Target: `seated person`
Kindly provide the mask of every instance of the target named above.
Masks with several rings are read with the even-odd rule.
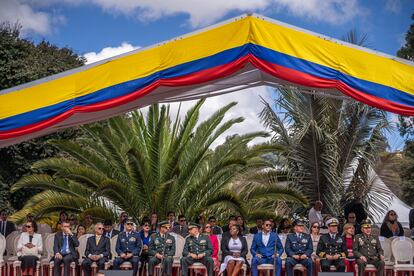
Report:
[[[85,251],[85,258],[82,264],[85,276],[91,276],[91,266],[93,262],[96,262],[99,270],[103,270],[106,262],[111,258],[110,239],[103,235],[104,227],[102,223],[97,223],[94,227],[95,234],[88,238]]]
[[[205,265],[207,269],[208,276],[213,276],[214,268],[214,262],[211,256],[213,251],[211,243],[209,237],[200,233],[201,225],[193,223],[188,225],[189,232],[189,236],[186,237],[183,252],[183,256],[181,260],[182,276],[188,276],[188,267],[196,262],[199,262]]]
[[[133,275],[136,275],[139,267],[139,256],[141,252],[142,246],[142,242],[139,233],[135,231],[134,227],[134,223],[132,218],[128,218],[124,225],[124,231],[118,234],[116,246],[116,250],[118,257],[114,261],[114,269],[119,270],[122,263],[127,262],[131,262],[133,269]]]
[[[354,255],[357,259],[358,272],[358,276],[363,276],[365,271],[366,265],[371,264],[375,266],[377,270],[376,275],[379,276],[383,275],[385,263],[384,260],[384,254],[378,236],[371,235],[371,231],[372,223],[368,220],[363,220],[361,223],[361,227],[362,233],[355,236],[353,244],[353,251]]]
[[[148,253],[149,257],[148,268],[148,272],[149,276],[152,276],[154,272],[154,267],[158,264],[162,262],[161,270],[163,275],[172,275],[173,255],[174,257],[176,249],[175,244],[175,238],[169,233],[170,226],[168,221],[163,221],[158,224],[159,228],[159,233],[152,234],[149,245]]]
[[[258,271],[257,266],[263,264],[273,264],[275,267],[276,276],[281,276],[282,261],[280,257],[283,253],[283,246],[278,236],[275,232],[271,232],[272,222],[268,219],[264,221],[262,231],[254,235],[251,248],[251,253],[253,257],[251,265],[251,272],[252,276],[258,276]]]
[[[71,230],[71,226],[69,222],[62,222],[61,227],[62,231],[55,234],[54,241],[53,252],[54,250],[54,269],[53,276],[61,276],[60,267],[63,262],[64,276],[70,276],[70,264],[78,259],[78,255],[76,249],[80,245],[76,235],[73,234]]]
[[[293,276],[293,268],[296,264],[300,264],[306,267],[307,276],[311,276],[313,263],[311,257],[313,250],[313,246],[311,236],[308,234],[304,233],[304,222],[298,218],[294,223],[294,233],[288,234],[285,246],[285,250],[287,255],[286,266],[286,276]]]
[[[338,221],[336,218],[332,218],[326,221],[328,228],[329,233],[321,235],[318,245],[316,254],[320,257],[321,270],[324,272],[329,272],[331,265],[335,266],[337,272],[344,272],[346,267],[344,261],[347,251],[345,242],[341,236],[338,232]]]

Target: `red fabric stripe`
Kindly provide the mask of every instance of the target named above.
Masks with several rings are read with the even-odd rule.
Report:
[[[338,81],[320,78],[315,76],[264,61],[250,54],[249,54],[233,62],[184,76],[175,78],[159,80],[142,89],[124,96],[87,106],[76,107],[55,117],[33,124],[9,131],[0,131],[0,139],[8,139],[35,132],[50,127],[63,121],[77,112],[95,112],[119,106],[135,100],[146,95],[155,89],[160,86],[169,86],[174,87],[198,84],[210,81],[233,74],[242,68],[249,62],[259,69],[275,77],[300,85],[317,88],[335,88],[347,95],[363,103],[400,114],[412,116],[414,112],[411,107],[366,94]]]

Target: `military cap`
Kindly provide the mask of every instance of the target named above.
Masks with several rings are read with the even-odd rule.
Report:
[[[372,222],[368,219],[366,219],[361,222],[361,227],[364,228],[371,228],[372,226]]]
[[[201,225],[196,223],[191,223],[191,221],[188,225],[188,229],[191,229],[196,227],[200,229],[201,227]]]
[[[338,222],[339,223],[337,219],[336,218],[332,218],[328,220],[327,219],[326,225],[329,226],[338,226]]]
[[[301,219],[296,219],[293,224],[295,226],[304,226],[305,225],[303,220]]]
[[[135,223],[132,217],[128,217],[125,222],[126,223]]]
[[[160,227],[164,227],[169,228],[170,226],[169,222],[167,221],[162,221],[158,223],[159,228]]]

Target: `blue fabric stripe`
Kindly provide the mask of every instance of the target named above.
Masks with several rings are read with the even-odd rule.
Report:
[[[102,89],[84,96],[62,102],[57,104],[6,118],[0,120],[0,131],[5,131],[21,127],[45,120],[56,116],[71,109],[76,106],[85,106],[120,97],[141,89],[160,79],[175,78],[229,63],[238,59],[250,53],[261,59],[281,66],[326,79],[338,80],[364,93],[409,106],[414,106],[414,96],[390,87],[349,76],[331,68],[291,56],[254,44],[247,44],[242,46],[226,50],[211,56],[178,65],[155,73],[143,78],[129,81]]]

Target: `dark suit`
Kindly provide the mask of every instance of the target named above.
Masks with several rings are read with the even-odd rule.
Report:
[[[88,238],[86,247],[85,252],[85,258],[82,264],[84,272],[86,276],[91,276],[91,265],[94,261],[90,259],[90,255],[99,255],[102,257],[96,262],[99,270],[104,269],[105,262],[111,258],[110,239],[102,235],[99,241],[98,245],[96,245],[96,235],[95,235]]]
[[[111,239],[113,237],[119,234],[121,232],[115,229],[114,229],[109,233],[109,237],[108,236],[108,232],[105,232],[104,235],[106,236]]]
[[[11,222],[6,220],[7,221],[1,221],[0,219],[0,234],[1,234],[5,237],[6,237],[11,233],[14,231],[16,231],[16,227],[14,223]]]
[[[60,276],[60,266],[63,261],[64,269],[64,276],[70,276],[70,263],[78,259],[78,255],[75,248],[79,246],[79,242],[75,234],[71,236],[69,234],[67,237],[68,248],[63,248],[64,242],[64,236],[62,232],[56,232],[54,239],[54,244],[53,248],[54,254],[60,253],[63,258],[59,259],[53,257],[54,261],[54,269],[53,276]]]
[[[346,244],[344,238],[337,233],[336,233],[334,238],[332,238],[330,233],[326,234],[322,234],[318,243],[316,254],[321,258],[320,263],[322,272],[330,272],[330,266],[333,265],[335,266],[337,271],[344,272],[346,267],[344,261],[346,257],[347,251]],[[338,254],[342,257],[336,260],[330,260],[326,259],[326,255],[330,255],[332,256]]]
[[[186,226],[182,226],[178,224],[179,225],[175,225],[172,229],[171,232],[182,236],[184,238],[186,238],[187,237],[189,233],[188,231],[188,227]]]

